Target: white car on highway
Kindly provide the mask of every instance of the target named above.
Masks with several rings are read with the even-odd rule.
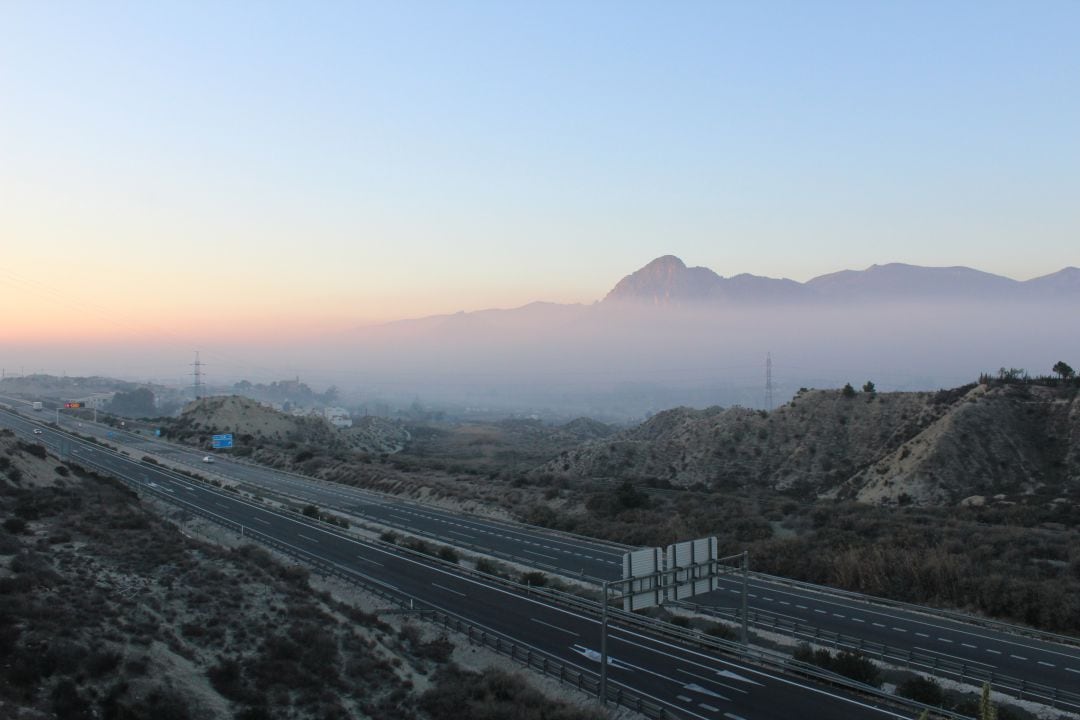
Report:
[[[43,431],[39,428],[34,428],[33,430],[33,434],[38,435],[43,434]]]
[[[214,461],[213,457],[212,457],[208,455],[202,458],[202,462],[207,463],[213,463]]]

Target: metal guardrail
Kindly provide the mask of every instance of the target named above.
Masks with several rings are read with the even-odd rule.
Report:
[[[1013,696],[1020,700],[1035,701],[1057,709],[1080,713],[1080,693],[1029,681],[993,671],[979,663],[966,662],[934,653],[894,647],[853,636],[826,630],[790,619],[751,609],[748,613],[748,623],[755,628],[784,634],[810,642],[858,652],[868,657],[883,662],[898,663],[908,668],[978,686],[988,682],[996,690]],[[722,609],[683,602],[679,605],[700,613],[735,622],[740,619],[737,609]]]
[[[615,608],[608,608],[612,623],[632,627],[688,645],[708,648],[718,652],[737,656],[740,660],[791,676],[855,691],[893,705],[901,705],[914,712],[929,710],[934,716],[960,720],[968,720],[968,716],[891,695],[881,690],[763,648],[751,648]],[[336,577],[364,588],[403,607],[407,600],[412,607],[418,601],[435,611],[450,615],[447,611],[434,608],[424,601],[360,573],[323,560],[309,552],[177,497],[165,491],[121,476],[120,480],[137,491],[148,492],[172,504],[181,505],[190,512],[286,554],[314,567],[320,574]],[[552,589],[531,587],[448,563],[410,549],[379,541],[364,540],[371,544],[383,546],[401,555],[421,558],[426,562],[452,567],[460,574],[480,577],[487,583],[508,586],[520,592],[545,596],[554,604],[570,607],[583,614],[599,616],[600,603]],[[633,708],[644,707],[647,700],[612,682],[608,689],[608,699]],[[462,618],[457,619],[501,638],[508,646],[521,644],[499,633]],[[79,463],[113,475],[114,471],[89,458],[79,457]],[[305,517],[289,515],[291,520],[319,527],[319,523]],[[155,465],[155,470],[176,475],[187,482],[192,478]],[[355,541],[334,526],[321,528]],[[679,717],[657,705],[666,714],[655,717]],[[239,498],[230,498],[245,504],[251,504]],[[553,655],[548,660],[560,663]]]
[[[1056,643],[1080,647],[1080,637],[1059,634],[962,612],[913,604],[763,573],[751,571],[751,576],[764,582],[797,588],[821,594],[853,600],[867,604],[900,609],[924,615],[935,616],[965,624],[994,628],[1007,633],[1035,638]],[[267,470],[308,482],[313,482],[335,490],[350,489],[430,511],[431,506],[379,490],[363,487],[358,487],[301,474],[293,471],[270,467],[243,458],[230,456],[229,461],[252,468]],[[566,570],[540,561],[494,550],[455,539],[452,544],[510,560],[521,561],[538,568],[599,584],[602,580],[583,574],[567,574]],[[615,550],[631,550],[631,546],[573,533],[515,522],[514,527],[531,528],[556,536],[585,541]],[[375,517],[338,507],[328,509],[355,514],[392,527],[397,526]],[[443,542],[447,541],[433,533],[410,529],[411,532]],[[602,484],[617,484],[621,482],[611,478],[593,478]],[[121,430],[120,432],[154,443],[152,438]],[[677,493],[682,491],[644,487],[648,490],[663,493]],[[511,526],[496,519],[474,516],[481,520]],[[184,460],[170,458],[170,462],[199,467]]]
[[[594,695],[599,693],[599,677],[597,673],[583,670],[576,665],[565,663],[538,649],[505,639],[500,635],[478,627],[470,622],[450,613],[441,610],[421,611],[421,616],[433,622],[465,635],[470,643],[476,642],[535,670]],[[684,716],[635,692],[618,682],[610,681],[606,693],[607,701],[639,713],[652,720],[663,720]]]
[[[914,613],[936,617],[975,626],[991,628],[1007,633],[1080,648],[1080,637],[1060,634],[962,612],[913,604],[865,594],[757,572],[750,571],[751,578],[776,585],[784,585],[822,595],[857,601],[866,604],[899,609]]]

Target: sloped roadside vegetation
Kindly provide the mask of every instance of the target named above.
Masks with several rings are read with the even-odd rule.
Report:
[[[458,669],[450,661],[453,645],[446,637],[425,637],[413,624],[394,628],[376,616],[312,590],[305,568],[283,564],[258,547],[247,545],[230,550],[192,539],[148,509],[123,485],[54,461],[41,446],[20,442],[0,431],[0,657],[7,659],[0,671],[0,716],[7,718],[80,718],[178,720],[213,719],[440,718],[439,709],[465,687],[503,688],[497,693],[474,691],[469,697],[480,709],[474,717],[499,717],[491,708],[520,699],[543,709],[542,717],[595,720],[605,716],[547,700],[515,676],[496,671],[479,675]]]

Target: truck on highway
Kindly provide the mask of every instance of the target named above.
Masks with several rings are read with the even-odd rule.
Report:
[[[41,401],[36,401],[32,402],[32,409],[35,411],[40,411],[43,409],[43,405]]]

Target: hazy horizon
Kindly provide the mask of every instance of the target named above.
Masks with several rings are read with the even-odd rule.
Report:
[[[539,5],[387,3],[234,5],[120,1],[89,4],[9,4],[0,10],[0,305],[0,367],[180,379],[198,349],[219,377],[364,376],[386,352],[341,340],[391,321],[548,302],[591,306],[627,274],[667,252],[728,277],[741,273],[802,281],[831,272],[894,262],[935,267],[962,265],[1023,281],[1079,264],[1080,98],[1072,86],[1080,71],[1080,4],[1043,2],[1037,10],[1006,2],[884,5],[857,3],[546,3]],[[416,345],[411,356],[380,360],[388,373],[444,357],[485,364],[444,340],[442,347]],[[746,366],[777,346],[762,345],[713,358],[704,366]],[[1015,347],[990,347],[985,364],[1006,364]],[[581,356],[601,355],[591,345],[599,330],[582,338]],[[871,356],[850,368],[864,375],[881,363]],[[898,362],[881,372],[925,378]],[[573,350],[556,342],[551,361],[565,362]],[[647,366],[634,367],[633,377],[648,380]]]

